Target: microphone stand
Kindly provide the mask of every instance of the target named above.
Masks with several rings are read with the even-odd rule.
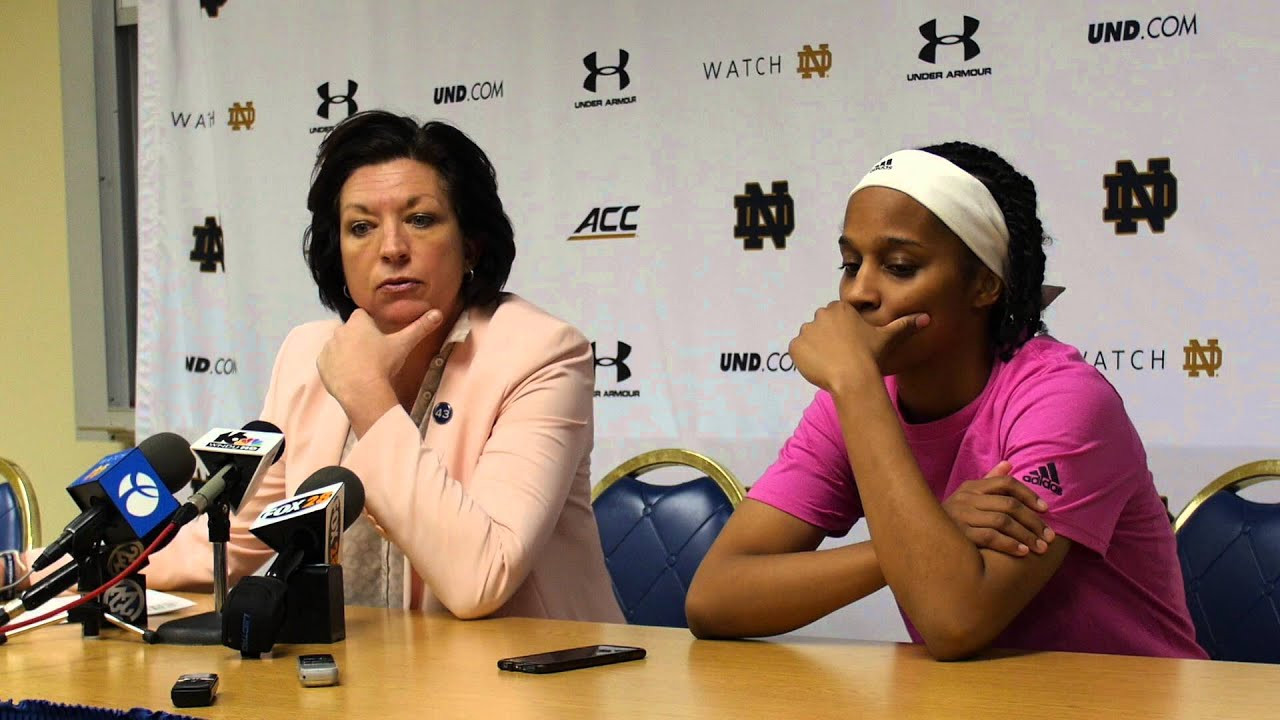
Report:
[[[186,645],[222,645],[222,611],[227,595],[227,580],[226,545],[229,540],[230,523],[229,516],[229,506],[225,501],[215,500],[208,508],[206,514],[210,539],[213,551],[214,610],[169,621],[159,626],[155,632],[155,643]]]
[[[146,588],[145,577],[140,573],[135,573],[107,592],[105,596],[98,598],[68,612],[68,622],[81,624],[83,637],[97,637],[104,621],[123,629],[139,634],[148,642],[153,642],[152,632],[147,627]],[[77,588],[83,595],[109,580],[116,574],[114,568],[122,563],[127,565],[129,560],[118,562],[113,559],[113,553],[127,547],[138,547],[133,553],[133,558],[142,549],[138,543],[129,543],[113,546],[96,543],[86,551],[73,553],[72,560],[79,568]],[[113,611],[110,607],[114,593],[124,593],[125,597],[118,609]],[[138,604],[133,611],[129,613],[130,599]]]

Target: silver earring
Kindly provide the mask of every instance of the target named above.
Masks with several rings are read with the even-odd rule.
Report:
[[[343,293],[346,298],[351,299],[351,296],[348,289],[347,285],[344,284],[343,289]]]
[[[465,275],[466,282],[471,283],[474,279],[475,273],[474,268],[468,268]]]

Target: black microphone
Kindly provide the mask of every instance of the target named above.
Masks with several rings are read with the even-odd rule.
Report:
[[[240,650],[243,657],[256,657],[271,650],[278,636],[289,638],[305,635],[304,642],[331,642],[345,637],[340,560],[341,533],[358,519],[364,507],[364,488],[359,479],[348,469],[333,465],[316,471],[300,485],[295,496],[267,505],[249,529],[279,554],[264,576],[245,576],[228,595],[222,618],[223,645]]]
[[[195,462],[185,439],[171,432],[150,436],[134,449],[107,455],[67,488],[83,512],[69,523],[61,534],[32,564],[33,571],[43,570],[68,553],[77,554],[86,551],[96,543],[117,544],[137,540],[149,543],[170,520],[179,506],[172,494],[187,484],[194,473]]]
[[[63,565],[21,594],[21,596],[6,603],[0,608],[0,626],[5,626],[15,617],[26,611],[33,610],[56,596],[69,589],[79,581],[79,565],[75,561]]]
[[[279,428],[273,424],[262,420],[253,420],[240,429],[214,428],[192,444],[191,448],[208,478],[188,499],[173,518],[177,525],[184,525],[205,511],[215,501],[225,502],[233,512],[238,511],[245,498],[252,497],[268,468],[284,455],[285,439]]]
[[[303,563],[339,564],[341,533],[359,518],[364,506],[364,491],[362,483],[354,473],[340,466],[330,466],[316,471],[301,484],[293,497],[266,507],[251,527],[251,532],[278,553],[278,557],[265,575],[285,580]]]

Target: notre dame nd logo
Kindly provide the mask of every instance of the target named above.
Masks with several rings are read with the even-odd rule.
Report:
[[[798,58],[797,73],[801,74],[802,79],[810,79],[816,73],[819,78],[826,78],[832,66],[832,56],[827,43],[821,43],[816,51],[810,44],[805,44],[802,50],[797,52]]]
[[[225,273],[224,250],[224,240],[222,228],[218,225],[215,216],[206,216],[204,225],[193,227],[194,246],[190,253],[189,260],[200,263],[198,268],[202,272],[217,272],[220,267]]]
[[[1196,339],[1190,339],[1188,345],[1184,346],[1184,363],[1183,368],[1187,373],[1189,377],[1199,377],[1202,371],[1209,377],[1216,377],[1223,363],[1223,353],[1216,338],[1210,338],[1204,346]]]
[[[789,192],[787,181],[772,181],[772,194],[765,195],[759,183],[746,183],[743,194],[734,196],[734,205],[737,212],[737,221],[734,228],[734,237],[744,239],[744,250],[763,250],[763,238],[768,235],[776,249],[786,249],[786,238],[794,231],[794,204]]]
[[[1174,215],[1177,209],[1177,180],[1170,170],[1170,158],[1153,158],[1147,160],[1147,172],[1139,173],[1131,160],[1116,161],[1116,172],[1104,175],[1104,185],[1107,195],[1107,203],[1103,213],[1104,222],[1114,223],[1114,230],[1117,235],[1136,233],[1138,221],[1145,221],[1152,233],[1164,233],[1165,221]]]
[[[247,130],[251,130],[256,119],[256,113],[252,101],[247,101],[243,107],[238,101],[232,105],[228,110],[228,124],[234,131]]]

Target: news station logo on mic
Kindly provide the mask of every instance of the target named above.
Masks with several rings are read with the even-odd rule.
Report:
[[[248,454],[260,454],[266,446],[263,439],[252,433],[240,430],[215,429],[197,442],[198,449],[205,449],[235,451]]]
[[[123,503],[127,513],[135,517],[146,517],[153,513],[159,505],[161,496],[156,480],[147,474],[140,472],[135,474],[126,475],[121,481],[117,491]]]
[[[307,562],[326,562],[337,565],[340,558],[340,545],[344,521],[345,487],[343,483],[336,483],[272,503],[263,509],[250,528],[251,532],[271,547],[279,549],[288,545],[298,532],[305,527],[312,536],[323,539],[315,544],[318,553],[307,558]]]
[[[176,510],[179,505],[169,492],[161,490],[160,483],[145,457],[135,449],[114,454],[103,459],[73,483],[68,489],[81,507],[90,507],[93,503],[106,501],[115,506],[138,538],[145,538],[160,527]]]

